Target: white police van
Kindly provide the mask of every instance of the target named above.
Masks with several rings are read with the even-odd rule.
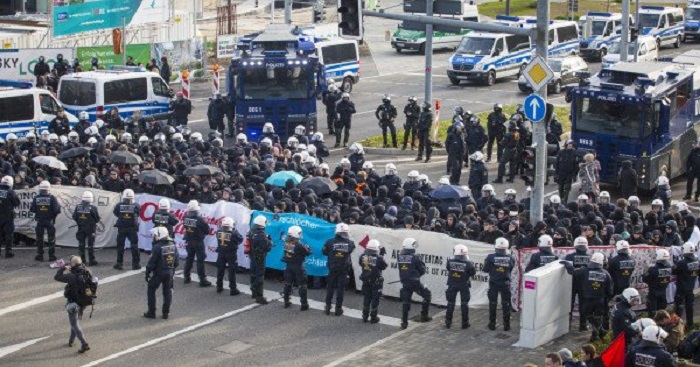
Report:
[[[39,133],[47,129],[49,124],[56,116],[58,112],[62,108],[60,104],[48,90],[33,87],[32,83],[10,80],[0,80],[0,137],[5,137],[8,133],[13,133],[19,137],[25,136],[28,132]],[[65,114],[72,126],[79,120],[70,113]]]
[[[583,24],[582,35],[580,43],[580,52],[582,57],[602,60],[609,51],[611,44],[614,40],[619,39],[619,27],[622,23],[622,13],[590,12],[586,15],[586,20]]]
[[[580,53],[580,45],[578,24],[573,21],[550,21],[549,28],[549,36],[548,57],[561,57],[569,55],[576,55]],[[525,23],[520,25],[521,28],[536,28],[537,19],[528,19]]]
[[[58,89],[58,98],[66,110],[75,115],[83,111],[88,112],[91,121],[95,121],[97,117],[107,113],[113,107],[118,108],[120,115],[124,118],[132,116],[135,110],[141,110],[143,116],[151,115],[168,112],[170,100],[172,93],[165,81],[156,73],[144,71],[116,70],[100,70],[65,75],[61,78]]]
[[[684,28],[684,16],[682,8],[654,6],[642,6],[639,12],[639,21],[638,28],[641,29],[640,35],[646,35],[654,37],[657,43],[659,49],[665,45],[672,45],[678,49],[683,38]]]
[[[700,38],[700,4],[695,4],[693,5],[689,5],[687,9],[686,8],[683,38],[683,42],[685,42],[689,39],[696,39]]]
[[[636,48],[638,53],[637,58],[637,62],[653,62],[658,61],[659,55],[656,42],[654,38],[649,36],[639,36],[636,43],[631,41],[628,45],[628,62],[634,62],[634,53]],[[610,44],[609,54],[604,57],[602,63],[602,69],[608,69],[612,66],[620,61],[620,54],[621,44],[619,38]]]
[[[536,19],[536,17],[532,16],[513,16],[505,15],[499,14],[501,15],[496,15],[495,19],[488,22],[489,24],[493,24],[506,26],[511,27],[519,27],[525,23],[529,20]]]
[[[316,42],[315,47],[326,83],[328,80],[333,79],[336,85],[344,91],[349,93],[352,91],[353,85],[359,82],[360,74],[360,68],[359,49],[356,40],[333,39],[335,40]]]

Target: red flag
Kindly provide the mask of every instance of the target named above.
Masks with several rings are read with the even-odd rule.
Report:
[[[359,246],[366,249],[366,247],[370,239],[368,235],[364,235],[366,236],[359,242]]]
[[[625,354],[626,350],[625,333],[623,332],[617,336],[604,352],[601,353],[600,357],[605,367],[623,367],[625,363]]]

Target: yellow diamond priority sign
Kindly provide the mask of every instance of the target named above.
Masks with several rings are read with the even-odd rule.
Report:
[[[532,87],[535,92],[546,86],[554,77],[554,73],[546,62],[541,57],[537,56],[527,65],[523,71],[523,75]]]

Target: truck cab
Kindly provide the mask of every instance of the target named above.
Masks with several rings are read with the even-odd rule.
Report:
[[[642,6],[639,12],[639,24],[637,25],[640,30],[639,34],[654,37],[657,43],[658,48],[668,45],[672,45],[676,48],[679,48],[684,34],[684,16],[682,8],[654,6]]]
[[[590,12],[586,15],[586,20],[583,24],[582,35],[580,43],[580,48],[581,56],[588,59],[602,60],[609,51],[612,40],[619,38],[619,33],[615,31],[622,22],[622,14],[618,13]]]
[[[700,4],[694,4],[689,6],[686,10],[683,37],[683,41],[685,42],[689,39],[695,39],[700,38]]]
[[[63,108],[53,95],[47,90],[33,87],[32,83],[12,80],[0,80],[0,137],[5,137],[8,133],[13,133],[19,137],[23,137],[30,132],[37,134],[48,129],[49,124]],[[74,115],[64,111],[64,112],[72,126],[79,121]]]

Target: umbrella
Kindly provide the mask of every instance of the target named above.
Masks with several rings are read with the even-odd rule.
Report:
[[[68,170],[67,166],[62,162],[55,157],[49,156],[38,156],[33,158],[33,161],[37,163],[38,164],[47,166],[51,168],[63,170]]]
[[[152,170],[147,170],[140,173],[137,177],[138,181],[146,184],[157,185],[170,185],[175,182],[175,179],[171,176],[159,170],[154,169]]]
[[[454,185],[444,185],[434,190],[429,193],[430,197],[434,199],[457,199],[469,196],[469,192],[461,187]]]
[[[337,184],[328,178],[326,177],[314,177],[303,180],[298,186],[299,189],[310,189],[315,193],[320,196],[325,194],[329,194],[337,189]]]
[[[88,153],[92,150],[91,148],[83,147],[75,147],[77,148],[72,148],[62,152],[58,155],[58,158],[63,159],[65,159],[77,157],[84,155]]]
[[[281,187],[285,187],[286,181],[290,179],[294,181],[295,184],[299,184],[302,181],[303,177],[297,173],[293,171],[279,171],[281,172],[276,172],[271,175],[264,183],[267,184],[276,186]]]
[[[221,172],[221,170],[214,166],[199,164],[201,165],[194,166],[186,169],[183,173],[186,176],[210,176]]]
[[[141,164],[143,159],[137,155],[127,151],[116,151],[109,156],[109,160],[114,163],[121,164]]]

